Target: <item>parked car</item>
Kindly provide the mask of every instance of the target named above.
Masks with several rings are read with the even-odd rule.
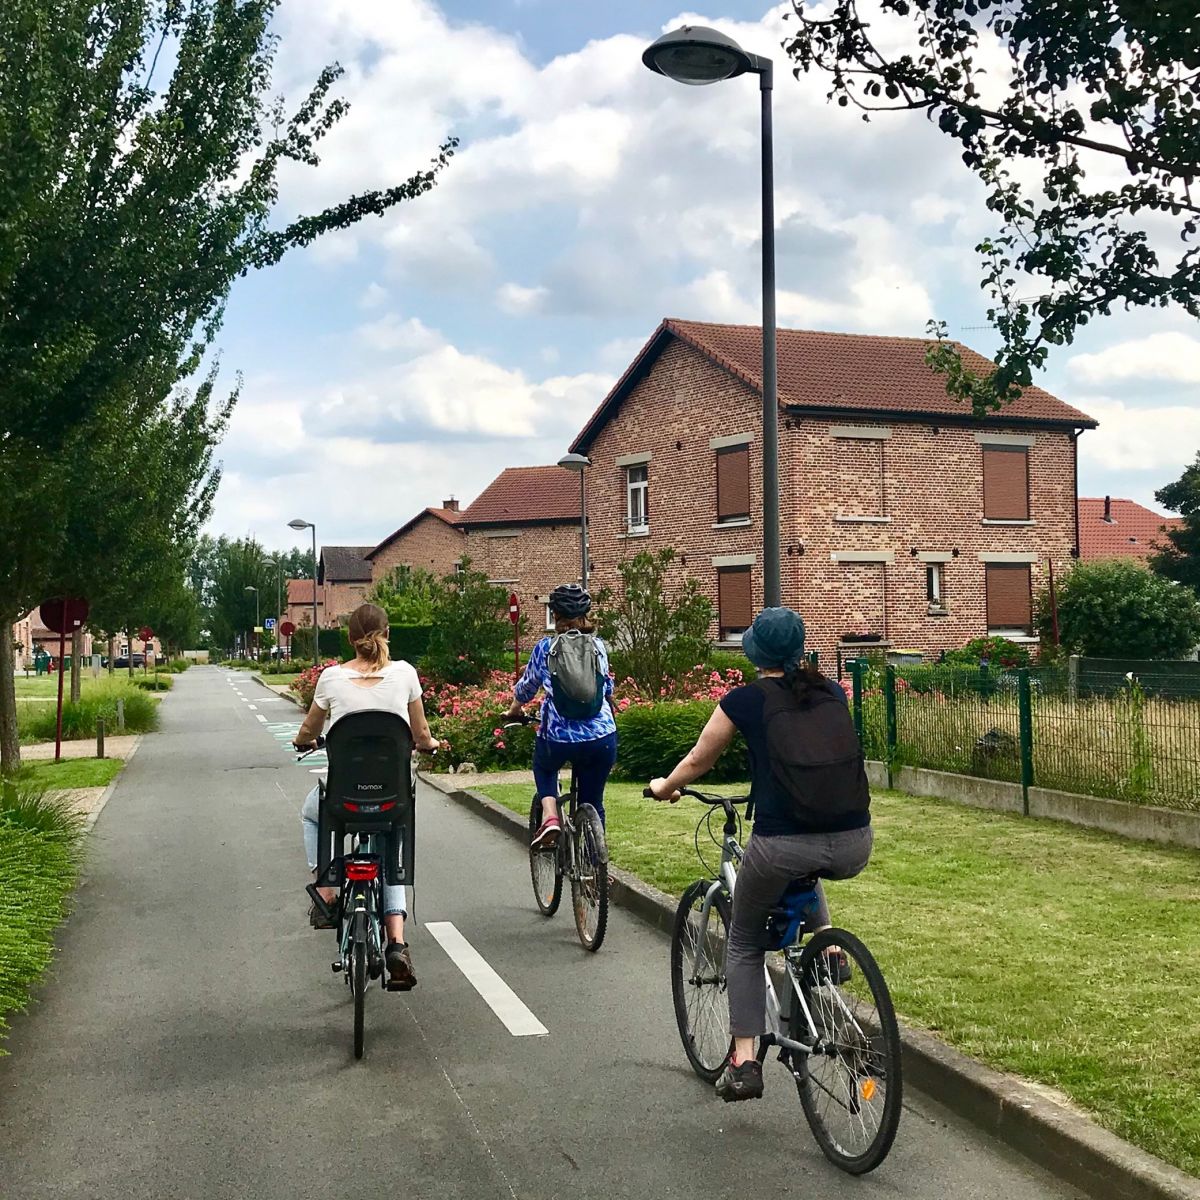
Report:
[[[127,654],[115,657],[114,664],[115,669],[128,669],[130,665],[130,656]],[[134,668],[144,668],[146,664],[146,659],[144,654],[134,653],[132,657]]]

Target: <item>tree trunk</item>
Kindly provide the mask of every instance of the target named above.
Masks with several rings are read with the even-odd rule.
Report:
[[[131,682],[134,676],[133,653],[133,639],[131,630],[126,630],[126,634],[128,646],[127,665]]]
[[[18,614],[0,613],[0,774],[12,774],[20,769],[21,764],[16,714],[15,681],[15,660],[12,629]]]
[[[80,701],[81,694],[83,631],[81,627],[74,629],[72,637],[72,663],[70,697],[71,703]]]
[[[115,638],[111,635],[107,639],[108,675],[113,676],[115,669],[114,665],[115,651]]]

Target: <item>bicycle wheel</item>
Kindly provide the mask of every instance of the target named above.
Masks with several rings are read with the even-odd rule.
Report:
[[[851,1174],[862,1175],[876,1168],[888,1154],[897,1131],[902,1103],[901,1041],[890,995],[883,975],[870,952],[858,938],[844,930],[830,929],[817,933],[804,948],[798,964],[799,983],[824,1050],[793,1056],[799,1097],[806,1117],[820,1148],[835,1165]],[[832,982],[823,953],[832,946],[842,949],[850,968],[850,978],[843,982]],[[811,1034],[799,1001],[794,995],[791,1018],[792,1038],[805,1041]]]
[[[351,987],[354,1003],[354,1053],[356,1059],[361,1059],[364,1052],[365,1001],[367,988],[368,952],[366,924],[366,912],[358,911],[354,918],[355,924],[351,944]]]
[[[529,856],[531,877],[535,899],[540,911],[548,918],[556,913],[560,904],[563,884],[561,862],[557,846],[549,849],[534,848],[531,839],[541,823],[541,800],[535,796],[531,805],[529,821],[529,835],[530,839]]]
[[[677,1024],[686,1055],[694,1071],[709,1084],[715,1082],[728,1060],[731,1049],[725,970],[725,956],[730,916],[730,901],[723,889],[715,897],[703,926],[701,922],[705,898],[714,881],[703,878],[686,889],[677,909],[670,954],[672,993]]]
[[[577,810],[575,816],[575,851],[571,882],[574,916],[579,939],[585,949],[592,952],[598,950],[605,937],[608,913],[608,853],[603,827],[599,815],[591,805],[583,804]]]

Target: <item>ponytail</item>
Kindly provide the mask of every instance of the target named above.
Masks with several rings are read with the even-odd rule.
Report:
[[[386,612],[374,604],[363,604],[351,614],[348,623],[348,637],[357,654],[374,668],[378,669],[391,662],[388,641],[388,620]]]
[[[799,706],[803,707],[812,702],[812,693],[822,687],[826,679],[815,665],[807,659],[802,659],[794,669],[786,672],[784,678],[791,690],[794,698]]]

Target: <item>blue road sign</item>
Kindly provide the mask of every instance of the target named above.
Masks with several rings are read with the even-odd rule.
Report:
[[[264,621],[264,628],[268,631],[273,631],[276,625],[276,621],[275,618],[266,618]]]

